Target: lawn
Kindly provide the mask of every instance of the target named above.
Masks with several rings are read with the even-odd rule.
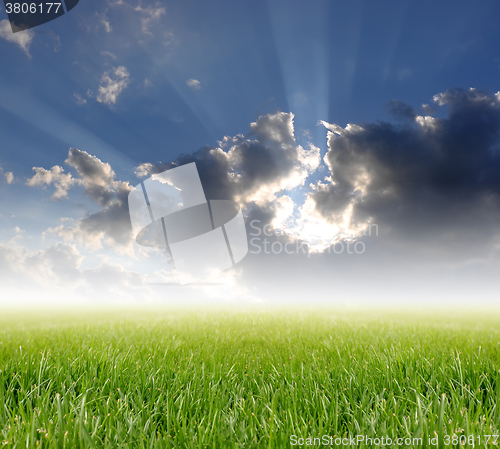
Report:
[[[496,312],[407,312],[355,310],[183,311],[162,309],[158,311],[127,310],[123,311],[26,312],[0,311],[0,447],[48,447],[213,448],[292,447],[329,447],[320,444],[340,437],[363,438],[400,440],[399,447],[460,447],[452,443],[468,441],[466,447],[493,447],[500,428],[500,412],[497,406],[500,393],[500,314]],[[383,447],[376,441],[357,440],[357,447]]]

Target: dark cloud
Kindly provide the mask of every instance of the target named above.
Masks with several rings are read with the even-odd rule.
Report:
[[[330,222],[336,222],[351,208],[351,223],[374,221],[395,232],[433,235],[456,232],[458,236],[471,235],[487,228],[492,236],[497,233],[500,192],[500,94],[490,95],[479,90],[451,89],[433,98],[437,107],[448,106],[447,118],[415,115],[413,120],[397,124],[384,122],[367,123],[359,126],[349,125],[344,129],[334,125],[325,124],[330,131],[328,135],[328,152],[325,159],[331,170],[331,182],[319,184],[310,197],[315,202],[315,212]],[[398,115],[408,118],[414,113],[412,108],[398,102],[391,105]]]
[[[311,285],[319,297],[341,300],[392,296],[397,301],[402,296],[436,298],[475,294],[480,281],[482,295],[496,296],[496,274],[500,265],[500,161],[500,94],[492,95],[476,90],[453,89],[434,97],[433,104],[437,116],[417,115],[412,107],[399,102],[391,102],[389,106],[396,120],[341,126],[324,123],[328,130],[328,151],[324,159],[330,171],[328,176],[310,187],[305,180],[319,165],[319,149],[305,150],[294,141],[293,114],[279,113],[262,117],[250,125],[250,134],[225,137],[216,147],[205,147],[192,154],[181,155],[174,162],[144,163],[137,167],[138,176],[143,177],[195,161],[208,199],[235,199],[244,209],[249,236],[252,252],[239,265],[243,273],[237,282],[269,299],[311,298]],[[38,168],[31,185],[53,185],[61,197],[76,185],[83,187],[85,194],[102,206],[102,210],[70,224],[49,230],[69,240],[98,248],[107,243],[124,252],[133,247],[127,200],[130,185],[117,181],[112,167],[87,153],[72,148],[66,162],[77,172],[73,176],[57,166],[47,170]],[[0,248],[0,267],[15,257],[40,274],[45,263],[62,278],[75,278],[78,255],[70,248],[61,246],[41,259],[24,254],[21,249]],[[122,279],[127,288],[133,288],[140,280],[136,274],[128,275],[118,267],[103,266],[82,274],[79,282],[106,284],[105,280]],[[333,241],[363,243],[367,249],[361,254],[330,251]],[[250,226],[251,220],[259,220],[258,228],[270,223],[284,233],[267,235]],[[272,246],[284,248],[287,243],[298,243],[293,252],[265,253]],[[378,232],[372,237],[356,233],[369,223],[376,223]],[[305,202],[289,190],[307,189]]]
[[[126,182],[116,180],[116,175],[109,164],[103,162],[98,158],[76,148],[71,148],[65,163],[76,170],[77,174],[74,178],[71,173],[65,173],[63,167],[55,166],[48,170],[41,167],[34,167],[35,175],[27,181],[27,185],[34,187],[44,187],[53,185],[55,189],[52,199],[62,199],[68,197],[68,191],[75,186],[83,187],[86,196],[100,205],[103,209],[78,220],[70,227],[63,226],[47,229],[48,233],[56,234],[68,241],[75,241],[83,245],[99,249],[104,241],[111,245],[126,246],[132,243],[132,231],[129,218],[127,197],[132,187]]]
[[[116,197],[129,192],[131,187],[126,183],[115,180],[116,175],[109,164],[103,162],[98,158],[76,148],[70,148],[68,156],[65,162],[76,170],[78,174],[77,183],[84,187],[85,194],[102,206],[108,206],[117,201]]]
[[[127,194],[122,194],[116,198],[114,203],[97,212],[75,221],[73,226],[67,226],[61,225],[53,228],[49,228],[46,232],[57,235],[68,241],[74,241],[81,245],[96,249],[101,248],[104,241],[108,245],[123,249],[130,246],[132,242],[132,229],[128,211]]]
[[[283,228],[290,239],[305,241],[315,246],[316,251],[327,248],[331,241],[342,239],[332,229],[351,237],[369,223],[377,223],[381,234],[392,235],[394,246],[398,236],[411,239],[423,246],[443,247],[446,251],[463,238],[480,248],[491,242],[498,234],[500,190],[500,163],[498,157],[500,137],[500,95],[489,95],[478,90],[453,89],[434,97],[435,108],[447,107],[448,115],[443,118],[417,115],[412,107],[395,101],[389,103],[393,114],[405,120],[341,126],[324,123],[328,130],[328,151],[324,159],[330,170],[330,176],[312,186],[304,204],[295,204],[287,195],[289,191],[304,186],[307,178],[319,165],[319,150],[314,147],[306,150],[296,143],[293,124],[293,114],[280,112],[261,117],[250,125],[250,134],[225,137],[217,147],[205,147],[192,154],[181,155],[174,162],[142,163],[135,169],[138,176],[143,177],[192,162],[196,163],[208,199],[232,199],[240,203],[249,221],[255,219],[260,220],[261,226],[271,223]],[[101,211],[76,221],[69,227],[60,226],[49,230],[71,241],[76,241],[98,248],[105,242],[112,245],[131,247],[132,239],[127,203],[130,186],[117,180],[111,167],[88,153],[72,148],[65,162],[77,171],[77,177],[67,177],[59,166],[37,174],[36,185],[53,184],[63,192],[74,185],[83,186],[85,194],[104,207]],[[286,213],[298,214],[288,220]]]
[[[70,148],[68,155],[65,163],[76,170],[78,176],[74,177],[71,173],[65,173],[65,170],[59,166],[54,166],[47,170],[41,167],[34,167],[35,175],[31,178],[27,180],[27,185],[34,187],[44,187],[53,185],[56,189],[52,197],[54,199],[60,199],[67,198],[69,190],[76,186],[80,186],[84,188],[84,194],[102,206],[109,206],[117,202],[121,202],[120,197],[127,194],[131,190],[131,186],[127,182],[117,181],[115,173],[109,164],[103,162],[98,158],[76,148]]]
[[[142,163],[135,169],[138,176],[143,177],[192,162],[196,163],[207,199],[232,199],[239,202],[249,215],[269,222],[275,214],[273,203],[282,191],[302,186],[308,175],[316,169],[320,161],[318,149],[312,146],[306,150],[296,143],[294,133],[293,114],[279,112],[262,117],[250,125],[251,131],[247,139],[242,135],[224,138],[217,147],[204,147],[192,154],[181,155],[174,162]],[[27,182],[31,186],[44,186],[53,185],[57,189],[52,198],[66,198],[69,190],[75,186],[83,187],[85,195],[102,206],[102,210],[75,221],[73,225],[50,228],[47,232],[58,235],[68,241],[74,241],[89,247],[100,248],[104,242],[113,246],[131,247],[133,237],[129,218],[127,197],[132,187],[127,183],[116,180],[116,176],[110,165],[82,150],[71,148],[65,163],[76,170],[77,176],[64,172],[63,168],[56,166],[48,170],[35,166],[36,175]]]
[[[278,112],[261,117],[249,126],[251,130],[248,136],[238,135],[234,137],[226,137],[220,142],[218,147],[205,147],[192,154],[182,155],[173,163],[144,163],[137,167],[137,176],[147,176],[154,173],[158,173],[175,166],[195,162],[207,197],[211,199],[233,199],[245,207],[253,203],[254,207],[264,207],[273,201],[280,192],[302,186],[309,174],[315,170],[319,164],[319,150],[314,147],[306,150],[296,143],[294,134],[293,113]]]
[[[88,246],[101,247],[101,240],[112,246],[129,246],[132,241],[132,231],[129,217],[127,197],[132,187],[126,182],[115,180],[116,176],[110,165],[84,151],[71,147],[66,163],[76,169],[79,177],[79,184],[84,187],[84,193],[104,208],[100,211],[78,220],[73,227],[66,228],[62,227],[57,228],[57,233],[69,240],[75,240]]]
[[[386,109],[388,110],[389,114],[393,116],[396,120],[414,120],[417,114],[413,107],[405,103],[398,100],[390,100],[386,105]]]

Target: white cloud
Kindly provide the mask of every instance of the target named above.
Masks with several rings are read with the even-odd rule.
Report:
[[[175,42],[175,37],[173,33],[171,32],[165,32],[164,39],[165,39],[163,44],[164,46],[168,46]]]
[[[251,131],[249,139],[242,135],[224,138],[216,148],[207,148],[198,153],[197,165],[202,175],[210,170],[208,178],[214,182],[203,183],[209,198],[233,198],[245,208],[259,207],[269,215],[269,221],[293,235],[298,233],[295,213],[299,211],[300,203],[296,206],[289,192],[304,186],[309,175],[317,170],[321,161],[319,149],[312,144],[306,149],[296,143],[294,133],[293,114],[280,112],[260,117],[250,125]],[[127,197],[131,187],[128,183],[119,181],[110,165],[83,151],[71,148],[65,163],[77,171],[75,175],[67,174],[59,165],[50,169],[34,168],[37,173],[28,183],[34,186],[55,185],[54,199],[66,196],[68,189],[75,186],[83,187],[85,195],[104,207],[101,211],[68,223],[47,229],[46,233],[94,249],[109,247],[116,251],[135,256],[131,227],[127,206]],[[137,177],[143,177],[170,168],[172,164],[162,164],[158,166],[145,162],[136,167]],[[193,160],[175,161],[181,165]]]
[[[306,186],[306,181],[310,175],[317,172],[322,162],[319,148],[310,143],[306,148],[297,144],[294,132],[294,114],[280,112],[259,117],[257,121],[250,124],[250,135],[225,136],[217,148],[207,148],[190,157],[181,158],[175,163],[181,165],[195,160],[201,175],[208,181],[203,185],[208,198],[231,198],[240,203],[247,215],[258,218],[262,225],[269,223],[285,238],[295,241],[302,241],[308,244],[311,251],[315,252],[325,250],[334,242],[354,238],[366,229],[367,223],[353,224],[352,215],[352,207],[341,208],[334,223],[330,217],[324,217],[316,208],[316,197],[331,186],[331,178],[327,184],[320,182]],[[136,176],[142,177],[171,168],[172,164],[161,164],[157,165],[146,162],[136,167]],[[330,136],[360,133],[364,129],[356,125],[348,125],[344,128],[326,123]],[[366,190],[366,173],[359,171],[354,182],[358,193]]]
[[[155,21],[158,21],[160,17],[166,13],[165,7],[162,7],[160,3],[156,3],[155,6],[149,6],[145,8],[139,5],[135,9],[135,11],[140,12],[144,17],[141,18],[141,24],[142,32],[146,34],[151,34],[150,29],[151,24]]]
[[[79,276],[78,268],[80,267],[83,258],[74,245],[58,243],[44,251],[31,251],[15,242],[9,244],[0,244],[0,269],[2,281],[2,287],[9,283],[16,285],[20,285],[32,284],[46,287],[50,287],[55,285],[63,286],[75,281]]]
[[[80,94],[76,94],[76,92],[74,95],[76,103],[79,105],[82,105],[87,103],[87,100],[83,98]]]
[[[219,146],[215,148],[205,147],[194,155],[179,159],[176,163],[181,164],[196,161],[199,170],[207,170],[210,180],[214,180],[214,184],[206,186],[212,198],[231,197],[244,206],[253,202],[260,206],[269,205],[275,201],[278,194],[285,190],[292,190],[304,185],[306,179],[320,164],[320,150],[312,145],[307,150],[296,143],[293,124],[294,114],[279,112],[260,117],[257,121],[250,124],[251,132],[248,139],[241,134],[233,137],[227,136],[218,142]],[[160,163],[156,166],[147,162],[139,165],[136,169],[136,174],[141,177],[171,168],[171,164]]]
[[[7,19],[5,19],[0,21],[0,37],[8,41],[18,45],[29,58],[31,58],[31,53],[30,55],[29,49],[35,34],[32,30],[27,30],[14,33],[12,31],[11,25]]]
[[[101,78],[101,83],[98,89],[99,92],[96,98],[98,102],[110,105],[116,104],[118,97],[129,84],[130,82],[130,75],[127,69],[123,66],[120,66],[104,73]]]
[[[416,115],[415,120],[422,128],[429,130],[431,130],[435,129],[439,122],[439,119],[435,118],[431,116],[417,116]]]
[[[188,79],[186,82],[186,84],[190,87],[194,89],[201,89],[201,85],[200,81],[199,81],[195,79]]]
[[[68,190],[78,182],[70,173],[64,173],[64,169],[59,166],[53,166],[49,171],[41,167],[32,167],[36,174],[27,181],[27,185],[33,187],[43,187],[51,185],[54,185],[56,189],[51,199],[59,200],[67,197]]]
[[[130,256],[135,256],[135,251],[133,245],[132,232],[126,199],[124,194],[123,197],[106,207],[100,211],[79,219],[67,226],[62,225],[52,228],[47,229],[44,233],[55,235],[63,239],[67,242],[75,242],[81,245],[95,250],[101,248],[105,245],[112,248],[116,252],[120,254],[127,254]]]
[[[117,58],[115,54],[109,51],[100,51],[101,55],[109,57],[114,60],[118,59]]]
[[[68,190],[77,185],[84,187],[84,194],[102,206],[110,206],[118,201],[117,196],[127,195],[131,188],[128,182],[117,181],[115,173],[109,164],[103,162],[98,158],[76,148],[71,148],[65,163],[76,170],[78,177],[73,177],[71,173],[64,173],[64,169],[59,166],[54,166],[48,170],[41,167],[34,167],[35,175],[27,181],[27,185],[34,187],[43,187],[51,185],[55,185],[56,189],[52,199],[61,199],[67,197]]]
[[[85,194],[102,206],[109,206],[117,201],[117,196],[123,195],[127,195],[131,188],[128,182],[124,182],[115,180],[115,173],[109,164],[103,162],[98,158],[76,148],[71,148],[68,153],[68,157],[65,162],[76,170],[79,178],[78,183],[84,187]]]
[[[112,26],[111,28],[110,22],[106,15],[104,13],[102,14],[96,13],[97,17],[99,18],[99,22],[103,27],[106,32],[109,33],[112,31]]]
[[[76,221],[68,226],[60,226],[47,229],[47,233],[56,235],[69,242],[76,242],[87,247],[95,249],[101,248],[105,242],[108,246],[113,246],[118,251],[131,253],[132,237],[126,199],[132,187],[126,182],[116,180],[115,173],[109,164],[103,162],[98,158],[75,148],[71,148],[65,163],[77,171],[75,178],[71,173],[64,173],[64,169],[59,166],[54,166],[48,170],[41,167],[34,167],[35,175],[27,181],[27,185],[34,187],[44,187],[52,185],[56,188],[52,198],[57,200],[67,198],[69,189],[76,186],[83,187],[85,195],[104,208],[100,211],[89,215]]]
[[[56,295],[67,301],[76,297],[91,298],[110,299],[110,294],[115,294],[121,299],[127,298],[134,299],[141,297],[146,298],[151,296],[151,291],[148,287],[147,283],[164,278],[161,274],[149,276],[128,270],[121,266],[113,264],[106,260],[94,267],[83,269],[82,264],[85,258],[74,244],[59,242],[46,249],[38,250],[30,250],[14,241],[7,244],[0,243],[0,282],[2,294],[0,296],[5,297],[5,292],[12,288],[16,293],[16,297],[24,291],[29,291],[32,300],[39,301]]]
[[[294,211],[295,205],[291,197],[284,195],[276,199],[275,204],[275,216],[271,223],[275,229],[283,229],[287,227],[287,223],[292,217]]]
[[[154,165],[151,163],[142,163],[136,167],[135,172],[136,176],[139,177],[145,177],[154,172]]]
[[[62,44],[61,45],[61,40],[59,36],[56,33],[52,32],[51,31],[50,35],[54,40],[55,41],[54,46],[54,52],[59,52],[60,49]]]
[[[8,172],[4,174],[7,184],[12,184],[12,183],[14,180],[14,176],[12,172]]]
[[[8,184],[12,184],[14,180],[14,176],[12,172],[8,172],[4,173],[4,171],[2,167],[0,165],[0,175],[4,174],[3,175],[7,183]]]

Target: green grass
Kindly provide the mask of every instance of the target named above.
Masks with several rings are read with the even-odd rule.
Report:
[[[3,312],[0,321],[0,447],[46,447],[215,448],[290,447],[290,437],[356,435],[423,438],[423,445],[414,444],[410,447],[428,447],[428,437],[462,435],[481,436],[500,433],[500,412],[497,406],[500,393],[500,315],[491,313],[445,314],[401,314],[378,312],[312,311],[226,312],[215,313],[164,311],[156,312],[84,313],[67,315],[44,313],[27,314]]]

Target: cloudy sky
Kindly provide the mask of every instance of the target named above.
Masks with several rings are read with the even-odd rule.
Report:
[[[278,304],[496,304],[500,282],[500,137],[500,3],[496,0],[477,2],[385,1],[217,1],[83,0],[67,15],[33,29],[13,34],[4,8],[0,15],[0,303],[11,305],[33,303],[213,303],[217,302]],[[207,198],[238,201],[244,213],[251,251],[238,266],[194,287],[176,286],[176,274],[162,250],[138,246],[132,234],[127,198],[132,188],[156,172],[195,161]]]

